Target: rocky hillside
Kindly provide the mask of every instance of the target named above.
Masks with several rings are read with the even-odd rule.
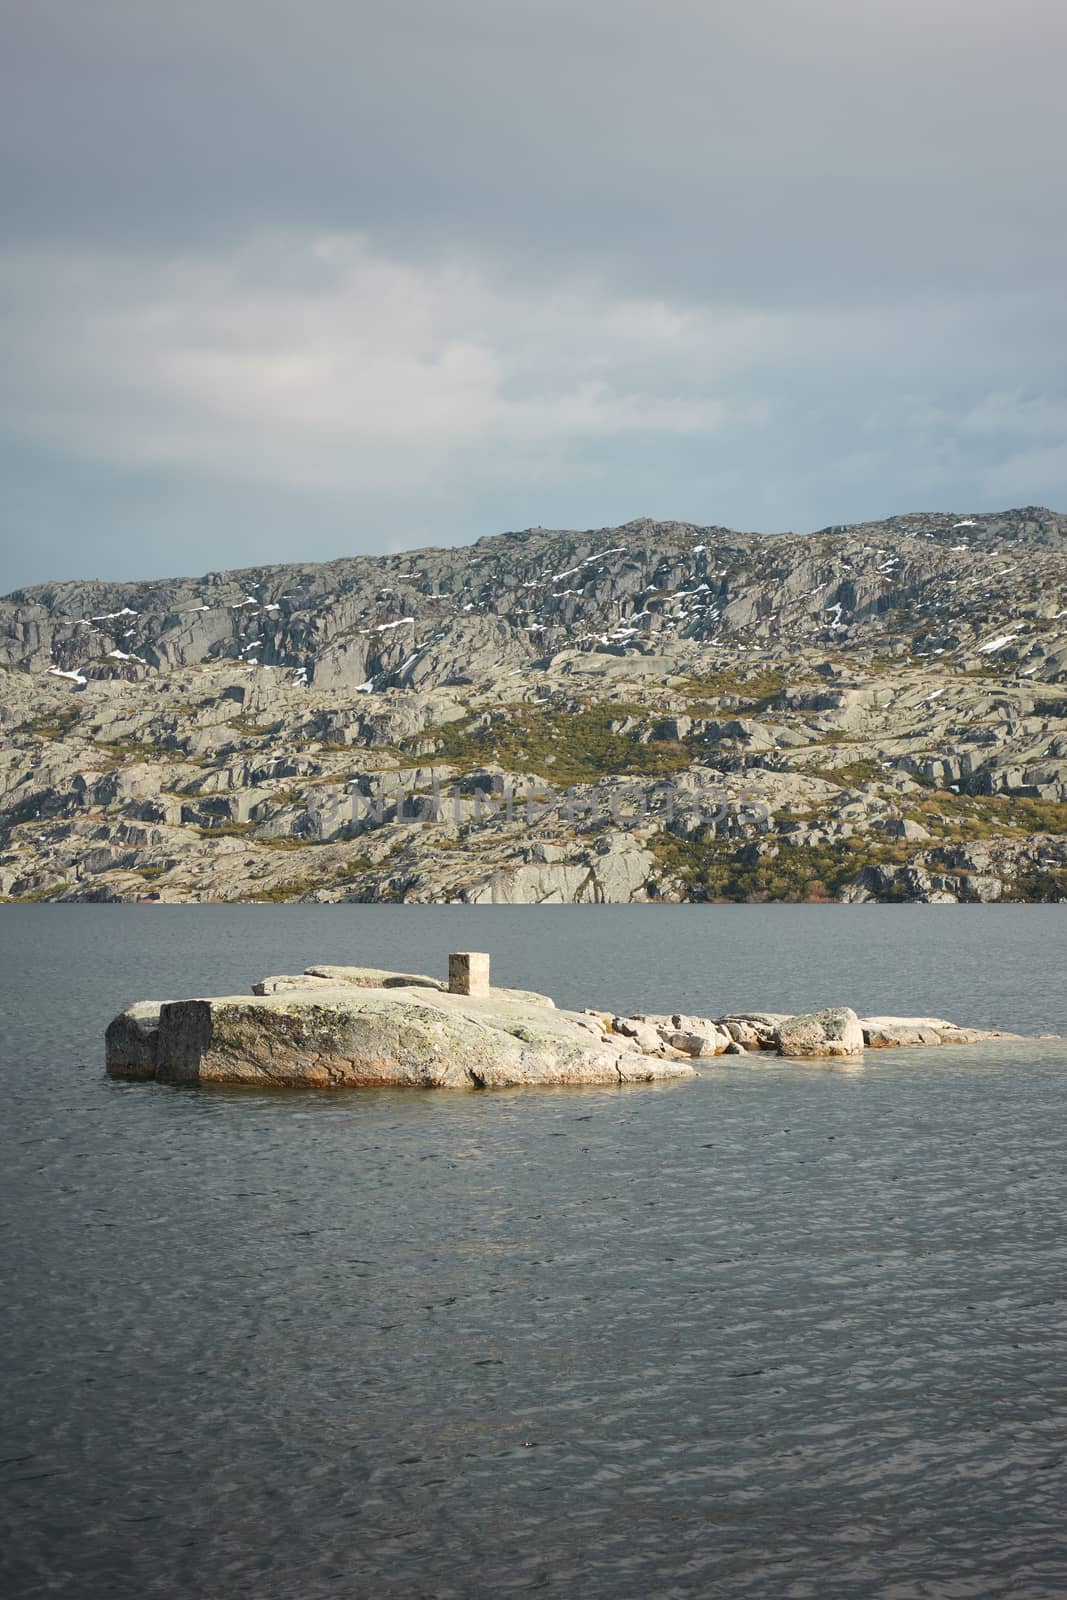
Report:
[[[1067,518],[1029,508],[995,514],[919,514],[800,536],[763,536],[649,520],[584,533],[527,529],[462,548],[257,568],[154,583],[59,583],[17,591],[0,602],[0,894],[11,900],[356,900],[502,902],[750,899],[1067,900]]]

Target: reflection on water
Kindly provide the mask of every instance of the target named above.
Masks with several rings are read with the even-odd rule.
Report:
[[[720,1058],[696,1082],[612,1091],[341,1095],[190,1091],[108,1083],[101,1072],[100,1028],[117,1004],[140,993],[232,987],[316,957],[370,960],[369,929],[383,964],[430,964],[449,927],[318,916],[150,913],[3,915],[5,1019],[3,1410],[4,1595],[265,1597],[678,1596],[1062,1597],[1067,1590],[1064,1508],[1064,1047],[1059,1043],[872,1056],[861,1069]],[[761,921],[760,947],[722,921],[658,923],[618,912],[596,924],[601,992],[678,985],[689,1007],[712,965],[725,1003],[769,1003],[820,978],[811,920],[784,910]],[[978,939],[963,907],[925,950],[927,988],[908,1006],[983,1020],[1063,1026],[1051,926],[1009,940],[1003,918]],[[540,958],[525,911],[471,925],[450,943],[486,945],[530,985],[548,987],[581,953],[551,917]],[[900,952],[883,925],[876,974],[853,951],[844,977],[884,1011],[889,991],[915,999],[915,931],[936,925],[900,919]],[[929,1006],[928,992],[966,965],[961,1004]]]

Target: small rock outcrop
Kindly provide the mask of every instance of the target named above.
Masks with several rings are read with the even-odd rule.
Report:
[[[984,1030],[962,1027],[944,1019],[920,1017],[867,1017],[860,1020],[866,1048],[876,1049],[982,1043],[998,1039],[1012,1040],[1020,1036],[1000,1030]]]
[[[113,1020],[106,1032],[106,1070],[114,1078],[182,1084],[228,1083],[275,1087],[372,1087],[481,1088],[573,1084],[627,1084],[693,1076],[692,1059],[756,1052],[810,1060],[861,1055],[864,1049],[970,1043],[1018,1037],[997,1031],[968,1029],[939,1018],[871,1017],[862,1020],[848,1007],[798,1015],[754,1011],[712,1018],[684,1013],[620,1015],[593,1009],[577,1012],[558,1008],[546,994],[490,986],[488,956],[480,955],[478,993],[457,992],[434,977],[361,966],[320,965],[258,980],[251,995],[134,1003]],[[467,987],[466,967],[452,963],[452,982]]]

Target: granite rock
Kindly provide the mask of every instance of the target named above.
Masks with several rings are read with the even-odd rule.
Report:
[[[157,1074],[159,1029],[161,1002],[144,1001],[133,1004],[113,1019],[106,1030],[105,1043],[107,1072],[113,1077],[137,1080],[152,1080]]]
[[[429,988],[379,989],[340,985],[305,992],[186,1000],[164,1004],[160,1010],[157,1078],[170,1083],[234,1083],[325,1088],[387,1086],[439,1088],[508,1087],[537,1084],[612,1084],[684,1076],[693,1070],[679,1063],[648,1061],[629,1040],[608,1037],[593,1019],[539,1004],[455,995]]]
[[[864,1052],[864,1033],[855,1011],[847,1007],[827,1008],[815,1013],[796,1015],[781,1023],[778,1029],[778,1054],[793,1058],[823,1058],[856,1056]]]

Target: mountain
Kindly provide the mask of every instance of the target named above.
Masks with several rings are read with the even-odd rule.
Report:
[[[18,590],[0,602],[0,894],[11,900],[375,900],[501,902],[752,899],[1067,900],[1067,518],[1031,507],[992,514],[913,514],[805,535],[764,535],[646,520],[583,533],[529,528],[457,548],[260,567],[150,583],[63,582]]]

